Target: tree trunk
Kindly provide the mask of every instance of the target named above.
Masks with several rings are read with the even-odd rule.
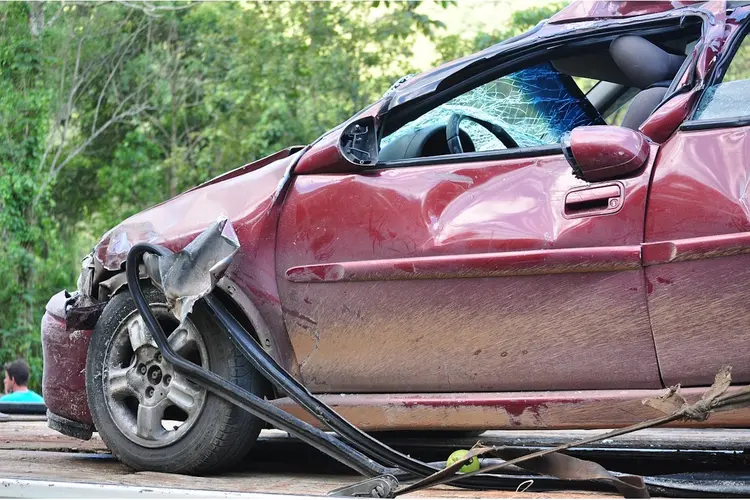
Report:
[[[29,10],[29,23],[31,35],[36,38],[41,35],[44,29],[45,23],[44,6],[44,2],[28,2]]]

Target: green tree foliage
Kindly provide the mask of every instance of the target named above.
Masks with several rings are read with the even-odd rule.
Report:
[[[140,3],[128,1],[97,3],[0,3],[0,219],[4,246],[0,247],[0,268],[7,281],[0,291],[0,362],[23,355],[32,365],[32,387],[39,390],[41,367],[39,325],[47,299],[62,288],[74,289],[81,259],[106,230],[126,217],[227,170],[290,145],[306,144],[375,100],[400,76],[414,71],[412,48],[419,35],[433,38],[444,60],[463,55],[529,28],[558,9],[553,6],[515,13],[510,27],[469,40],[443,36],[440,24],[418,10],[419,2],[339,2],[294,2]],[[454,1],[442,1],[443,8],[458,9]]]
[[[542,21],[549,18],[566,6],[568,2],[551,3],[538,7],[533,7],[516,11],[511,14],[510,22],[505,26],[501,26],[494,30],[487,32],[481,32],[470,38],[466,38],[456,34],[441,37],[436,45],[439,56],[437,63],[458,58],[489,47],[510,38],[528,31]]]
[[[45,72],[52,61],[48,59],[48,41],[37,32],[32,22],[35,6],[17,3],[0,4],[0,141],[0,227],[3,243],[0,247],[0,271],[6,280],[0,291],[0,359],[8,361],[22,355],[29,360],[35,381],[39,380],[41,369],[41,351],[38,339],[39,324],[47,297],[72,279],[71,267],[59,262],[69,262],[64,255],[64,244],[58,236],[58,223],[49,214],[54,206],[49,183],[45,183],[45,173],[39,166],[48,129],[51,104],[54,93],[47,85]]]

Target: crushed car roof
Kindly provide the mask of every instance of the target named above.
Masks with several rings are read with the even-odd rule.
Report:
[[[582,0],[571,4],[549,19],[542,22],[527,32],[465,57],[444,64],[434,69],[400,81],[390,89],[386,95],[386,109],[391,109],[418,98],[424,97],[439,90],[442,83],[450,77],[486,63],[516,47],[587,28],[607,27],[619,24],[644,20],[655,20],[679,17],[689,13],[710,15],[710,10],[703,5],[707,2],[683,1],[610,1],[600,2],[588,0]],[[634,16],[642,19],[633,20]]]
[[[554,24],[583,21],[587,20],[630,17],[659,13],[689,6],[696,6],[705,2],[705,0],[670,1],[664,0],[616,1],[586,0],[582,0],[572,3],[550,18],[547,23]]]

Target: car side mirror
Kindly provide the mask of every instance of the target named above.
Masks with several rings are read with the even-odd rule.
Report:
[[[373,117],[366,117],[353,122],[346,126],[340,136],[339,143],[339,149],[343,157],[349,162],[358,166],[371,166],[377,164],[378,152],[378,144],[375,120]]]
[[[601,126],[580,126],[564,135],[561,142],[564,155],[572,167],[575,176],[589,182],[601,181],[614,179],[634,172],[642,168],[648,160],[650,149],[648,140],[641,132],[617,126]]]

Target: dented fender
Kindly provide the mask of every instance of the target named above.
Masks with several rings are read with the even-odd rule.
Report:
[[[228,173],[127,219],[106,233],[83,264],[83,269],[79,283],[79,295],[69,307],[68,314],[76,314],[83,308],[104,302],[125,284],[124,265],[128,253],[134,244],[144,242],[161,245],[175,252],[181,250],[221,216],[226,216],[235,230],[240,247],[219,286],[233,300],[243,302],[242,309],[247,310],[251,302],[258,313],[253,322],[256,329],[267,331],[261,341],[266,349],[293,374],[298,373],[297,363],[283,323],[275,272],[275,249],[278,206],[291,179],[291,169],[304,153],[298,148],[290,148],[259,161],[262,165],[250,164]],[[69,325],[73,329],[82,325]],[[265,325],[258,326],[260,319]]]

